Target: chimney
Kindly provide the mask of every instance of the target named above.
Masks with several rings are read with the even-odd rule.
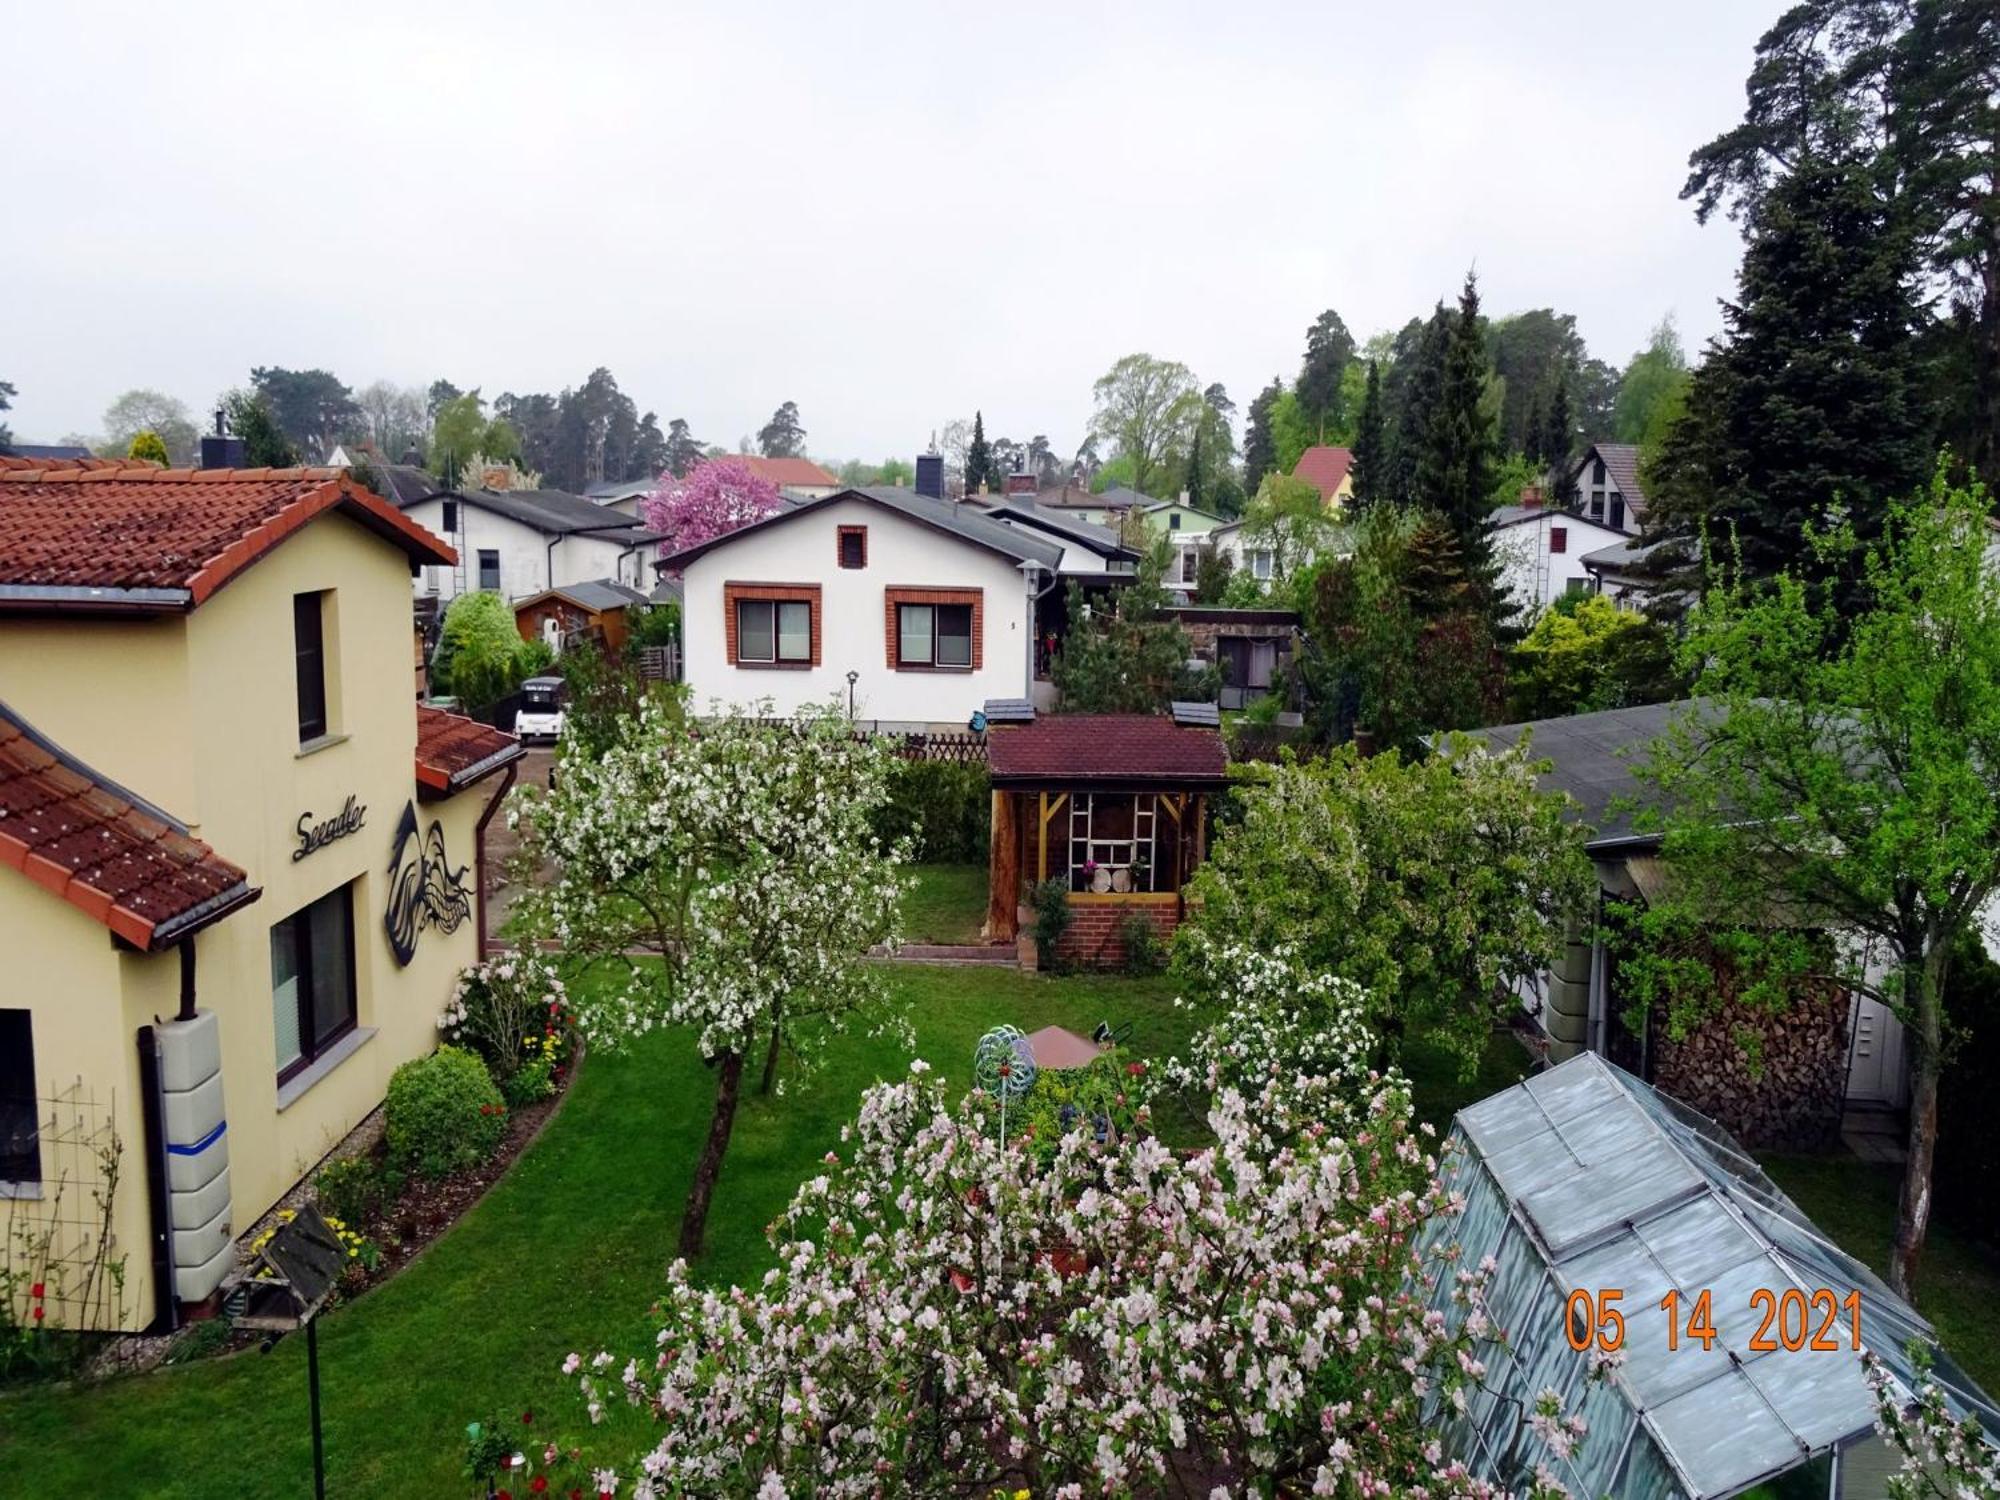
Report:
[[[945,499],[944,464],[943,456],[934,452],[917,455],[915,466],[915,488],[917,493],[938,500]]]
[[[1544,492],[1540,486],[1530,485],[1523,488],[1520,495],[1520,503],[1525,509],[1540,509],[1544,503]]]
[[[215,413],[215,434],[202,436],[200,447],[200,469],[226,469],[247,467],[246,443],[242,438],[227,435],[224,410],[219,406]]]

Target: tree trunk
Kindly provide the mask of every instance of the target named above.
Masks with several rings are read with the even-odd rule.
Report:
[[[1917,1267],[1924,1247],[1931,1209],[1941,1057],[1942,953],[1934,951],[1930,956],[1906,962],[1904,998],[1913,1022],[1908,1034],[1916,1049],[1912,1077],[1907,1156],[1901,1185],[1888,1280],[1893,1292],[1913,1301]]]
[[[782,1016],[774,1016],[769,1043],[762,1073],[760,1095],[769,1097],[773,1091],[779,1058],[782,1033]]]
[[[730,1050],[719,1058],[716,1097],[708,1135],[698,1162],[683,1215],[678,1250],[679,1257],[692,1261],[702,1254],[706,1221],[732,1131],[745,1057],[740,1050]]]

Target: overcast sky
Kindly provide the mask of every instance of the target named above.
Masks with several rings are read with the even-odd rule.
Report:
[[[13,58],[0,106],[10,228],[0,236],[0,376],[20,388],[9,420],[22,441],[97,430],[110,398],[133,385],[163,388],[199,410],[256,364],[330,368],[345,380],[555,391],[606,364],[642,408],[689,419],[701,440],[730,444],[795,399],[816,457],[910,455],[943,420],[983,407],[988,433],[1075,447],[1088,420],[1092,379],[1135,349],[1182,361],[1243,403],[1275,373],[1295,374],[1308,324],[1331,305],[1360,339],[1427,309],[1476,262],[1489,314],[1547,305],[1575,313],[1594,354],[1621,365],[1669,309],[1693,347],[1715,330],[1741,247],[1732,224],[1698,226],[1678,194],[1689,150],[1737,121],[1753,42],[1781,0],[1681,0],[1667,9],[1578,0],[1150,4],[612,3],[113,5],[0,0],[0,31]]]

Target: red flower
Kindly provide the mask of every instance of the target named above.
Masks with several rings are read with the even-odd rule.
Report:
[[[44,1320],[45,1314],[45,1310],[42,1306],[38,1305],[33,1308],[33,1320],[39,1323]]]
[[[531,1425],[533,1420],[532,1409],[522,1412],[521,1420],[524,1425]]]
[[[30,1291],[32,1297],[39,1300],[45,1296],[45,1285],[41,1282],[36,1282],[31,1286]]]
[[[543,1493],[548,1489],[548,1483],[545,1476],[537,1476],[531,1481],[530,1490],[535,1493]]]
[[[1146,1064],[1142,1061],[1135,1061],[1127,1065],[1127,1073],[1132,1076],[1142,1076],[1146,1071]]]

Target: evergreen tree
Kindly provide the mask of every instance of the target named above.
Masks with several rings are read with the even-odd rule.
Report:
[[[1927,480],[1932,449],[1931,409],[1925,403],[1911,292],[1914,251],[1857,159],[1811,155],[1765,194],[1752,218],[1736,301],[1725,308],[1725,339],[1695,375],[1682,416],[1656,464],[1662,503],[1661,524],[1688,549],[1703,529],[1720,546],[1740,548],[1741,565],[1751,577],[1766,577],[1799,560],[1805,527],[1825,528],[1840,508],[1865,543],[1877,538],[1888,503],[1916,491]]]
[[[692,436],[689,423],[683,417],[670,420],[665,442],[664,457],[664,469],[677,477],[685,477],[704,457],[704,446]]]
[[[1408,374],[1403,377],[1388,467],[1389,480],[1382,497],[1407,507],[1427,504],[1418,487],[1418,469],[1428,444],[1430,424],[1441,397],[1445,359],[1451,336],[1453,314],[1440,301],[1430,319],[1416,332],[1408,361]]]
[[[1570,467],[1574,448],[1574,424],[1571,411],[1569,381],[1567,370],[1559,370],[1553,393],[1546,411],[1537,457],[1548,471],[1548,494],[1552,504],[1567,505],[1572,499]]]
[[[984,433],[982,412],[976,410],[972,437],[967,451],[964,469],[964,490],[967,497],[977,494],[982,486],[992,487],[997,480],[991,447]]]
[[[1351,468],[1353,501],[1357,507],[1369,506],[1379,500],[1385,480],[1386,437],[1379,363],[1372,358],[1368,363],[1366,386],[1358,420]]]
[[[803,457],[805,433],[796,403],[787,400],[774,413],[771,419],[758,433],[757,438],[760,451],[764,457]]]
[[[1495,462],[1492,418],[1483,400],[1490,369],[1480,328],[1476,275],[1468,272],[1456,315],[1450,323],[1436,404],[1424,431],[1415,474],[1417,496],[1450,526],[1458,538],[1468,572],[1476,578],[1491,575],[1491,549],[1487,529]]]
[[[237,390],[224,399],[229,430],[244,441],[246,467],[292,468],[298,465],[298,455],[263,396],[253,391]]]
[[[1202,463],[1202,428],[1198,424],[1192,434],[1183,483],[1183,489],[1188,505],[1198,509],[1203,508],[1204,494]]]
[[[1316,443],[1326,443],[1329,430],[1338,426],[1342,419],[1341,402],[1342,379],[1355,351],[1355,341],[1337,312],[1329,308],[1316,319],[1308,332],[1306,352],[1295,391],[1301,410]]]
[[[1251,401],[1248,411],[1244,444],[1244,464],[1243,487],[1250,494],[1256,493],[1265,474],[1277,466],[1276,444],[1271,425],[1272,409],[1284,394],[1282,380],[1275,376],[1270,384]]]

